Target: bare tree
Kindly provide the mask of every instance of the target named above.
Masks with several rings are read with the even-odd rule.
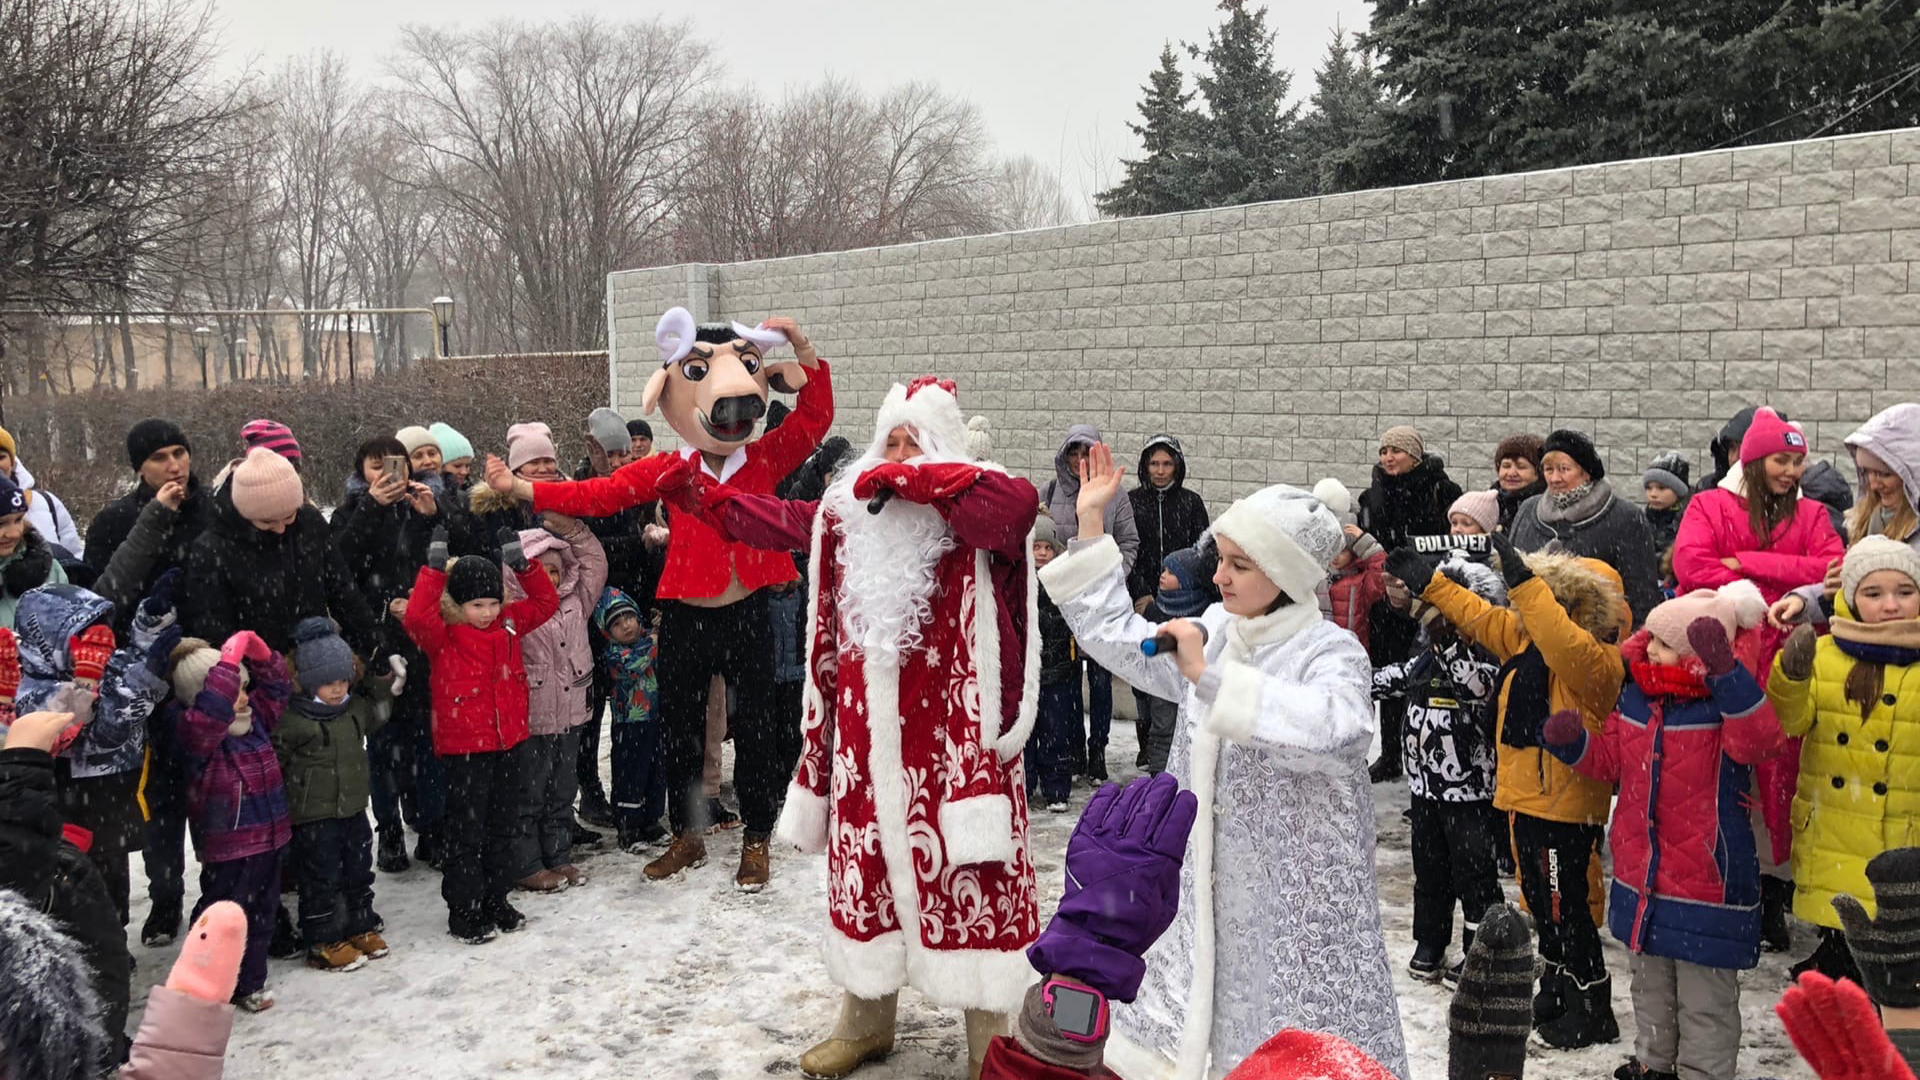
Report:
[[[1065,191],[1058,174],[1042,165],[1030,155],[1002,161],[996,178],[994,208],[998,227],[1005,230],[1019,230],[1071,224],[1081,220]]]
[[[439,224],[429,192],[418,181],[421,169],[418,151],[384,123],[354,135],[348,155],[351,159],[336,215],[343,227],[351,252],[350,264],[358,293],[374,307],[405,308],[417,268],[428,248],[439,240]],[[376,371],[399,371],[410,358],[407,345],[408,321],[404,316],[379,317],[370,326],[380,327]]]
[[[683,25],[654,21],[613,23],[587,15],[563,24],[531,26],[504,23],[470,33],[408,26],[391,69],[397,86],[387,113],[399,137],[420,152],[420,180],[435,197],[446,229],[466,246],[495,254],[494,263],[464,267],[465,276],[497,276],[479,288],[486,300],[468,296],[468,324],[480,319],[516,349],[577,348],[605,340],[604,283],[608,271],[651,259],[677,177],[688,162],[703,87],[710,74],[707,48]]]

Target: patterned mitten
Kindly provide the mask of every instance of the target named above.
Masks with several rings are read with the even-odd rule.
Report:
[[[104,675],[108,663],[116,647],[116,639],[111,627],[96,624],[69,639],[69,649],[73,663],[73,677],[77,680],[91,680],[97,684]]]
[[[1876,1006],[1910,1009],[1920,1007],[1920,848],[1908,847],[1881,852],[1867,864],[1866,875],[1874,893],[1877,913],[1870,919],[1860,901],[1851,895],[1837,895],[1831,901],[1845,928],[1846,941],[1860,970],[1863,985]]]

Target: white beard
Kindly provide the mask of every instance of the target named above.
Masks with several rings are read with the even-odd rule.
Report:
[[[842,582],[836,598],[845,646],[868,655],[894,658],[924,647],[923,630],[931,615],[931,602],[939,586],[935,571],[939,560],[958,546],[951,531],[936,509],[894,498],[879,515],[869,515],[865,502],[852,497],[852,482],[874,462],[863,461],[847,469],[826,494],[826,504],[836,517]]]

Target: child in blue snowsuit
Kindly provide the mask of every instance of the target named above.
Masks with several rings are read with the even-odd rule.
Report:
[[[600,658],[610,678],[612,797],[618,825],[618,843],[622,849],[637,855],[666,840],[669,834],[660,822],[666,811],[666,782],[661,753],[655,637],[635,602],[621,590],[610,587],[604,590],[594,612],[594,623],[607,642]]]

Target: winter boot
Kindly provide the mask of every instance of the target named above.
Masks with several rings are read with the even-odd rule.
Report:
[[[672,838],[670,832],[656,820],[634,827],[622,827],[619,831],[617,844],[622,850],[629,854],[639,855],[662,846]]]
[[[1613,1075],[1615,1080],[1679,1080],[1678,1073],[1650,1069],[1635,1058],[1630,1058],[1629,1062],[1617,1069]]]
[[[380,871],[388,873],[402,873],[410,867],[406,849],[404,833],[400,830],[383,828],[378,831],[378,839],[376,865]]]
[[[543,869],[515,881],[515,888],[522,891],[540,893],[553,893],[565,890],[570,883],[566,877],[553,870]]]
[[[1768,875],[1761,876],[1762,907],[1761,939],[1764,951],[1783,952],[1791,948],[1791,937],[1787,915],[1793,896],[1794,886],[1792,881]]]
[[[343,940],[329,944],[316,944],[307,951],[306,961],[308,966],[322,971],[340,973],[356,970],[364,966],[368,958],[349,942]]]
[[[964,1024],[968,1043],[970,1080],[980,1080],[985,1057],[992,1041],[995,1037],[1007,1034],[1009,1027],[1008,1017],[1003,1014],[971,1009],[964,1012]]]
[[[261,1013],[274,1007],[275,999],[271,991],[264,988],[247,994],[236,993],[231,1000],[232,1004],[243,1011],[251,1013]]]
[[[352,936],[347,939],[347,943],[359,951],[369,960],[382,958],[388,955],[390,950],[379,931],[375,930]]]
[[[448,933],[461,942],[471,945],[478,945],[491,941],[497,936],[498,930],[481,905],[450,909]]]
[[[576,820],[574,826],[571,844],[578,847],[592,847],[601,843],[604,838],[604,833],[588,828]]]
[[[1090,745],[1088,749],[1088,758],[1086,774],[1089,780],[1096,786],[1108,780],[1108,773],[1106,757],[1106,745]]]
[[[1467,923],[1463,930],[1462,941],[1463,957],[1446,966],[1440,980],[1451,990],[1457,990],[1464,971],[1465,959],[1464,954],[1470,952],[1478,929],[1477,923]]]
[[[709,831],[715,833],[741,828],[741,821],[738,815],[727,807],[716,797],[708,800],[708,809]]]
[[[618,819],[604,792],[596,787],[592,789],[582,788],[576,810],[576,815],[579,820],[601,828],[616,828]]]
[[[1404,775],[1402,765],[1397,754],[1391,757],[1383,752],[1380,759],[1376,760],[1369,768],[1369,774],[1370,782],[1376,784],[1399,779]]]
[[[178,906],[156,904],[152,907],[140,933],[140,940],[143,946],[150,948],[162,947],[171,944],[179,934],[182,914]]]
[[[307,950],[307,943],[303,940],[284,903],[278,903],[274,930],[268,949],[269,957],[276,959],[290,959],[302,956]]]
[[[1407,971],[1410,977],[1423,982],[1434,983],[1442,980],[1446,963],[1446,951],[1444,946],[1417,942],[1415,951],[1407,966]]]
[[[1559,1018],[1537,1028],[1536,1035],[1547,1046],[1564,1050],[1576,1049],[1619,1040],[1619,1031],[1611,1003],[1611,979],[1604,976],[1592,984],[1583,986],[1567,975],[1564,994],[1566,1010]]]
[[[707,854],[704,839],[696,833],[690,831],[675,837],[666,852],[646,865],[642,871],[648,879],[656,881],[670,879],[684,870],[696,869],[706,864]]]
[[[741,892],[750,894],[762,891],[770,879],[770,841],[768,837],[749,834],[744,838],[736,881],[736,885]]]
[[[1861,976],[1844,936],[1840,931],[1822,927],[1820,931],[1820,941],[1814,952],[1806,959],[1790,967],[1790,978],[1795,981],[1803,974],[1809,971],[1816,971],[1834,980],[1849,979],[1857,983],[1861,982]]]
[[[589,879],[587,874],[576,865],[570,863],[554,869],[554,872],[559,874],[566,879],[570,888],[578,888],[587,884]]]
[[[1568,981],[1563,967],[1546,961],[1542,967],[1539,977],[1539,989],[1533,1000],[1533,1024],[1536,1029],[1556,1020],[1568,1010],[1565,998],[1568,987]]]
[[[437,830],[433,829],[421,830],[417,839],[414,851],[414,859],[432,869],[437,871],[442,869],[443,863]]]
[[[843,994],[842,1012],[832,1034],[801,1056],[799,1064],[803,1075],[813,1080],[839,1080],[867,1062],[883,1059],[893,1050],[894,1042],[897,995],[891,994],[877,1000],[860,998],[850,994]]]
[[[485,910],[488,918],[501,933],[514,933],[523,929],[527,923],[526,916],[511,905],[503,896],[488,903]]]

